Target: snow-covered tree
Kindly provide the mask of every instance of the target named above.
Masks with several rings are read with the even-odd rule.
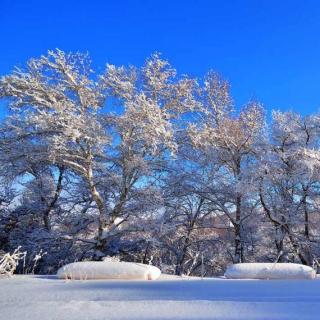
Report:
[[[99,259],[107,255],[115,255],[125,260],[157,264],[165,271],[180,274],[205,275],[222,274],[227,263],[249,261],[298,261],[310,265],[319,265],[320,248],[319,236],[320,180],[320,120],[318,115],[304,116],[290,112],[273,112],[273,122],[267,127],[262,106],[254,100],[240,109],[235,108],[228,83],[215,73],[210,71],[202,81],[180,74],[158,53],[148,58],[141,67],[107,65],[101,74],[95,74],[88,55],[54,50],[43,56],[29,60],[26,66],[0,78],[0,99],[9,104],[9,115],[0,124],[0,249],[10,253],[20,246],[25,251],[24,266],[17,265],[16,272],[54,272],[61,265],[75,260]]]
[[[208,188],[204,187],[203,192],[207,192],[207,198],[211,200],[229,219],[234,231],[234,262],[242,262],[244,257],[243,254],[244,249],[243,246],[244,239],[243,230],[243,222],[249,217],[256,205],[256,202],[252,194],[254,189],[250,173],[253,162],[254,163],[261,144],[264,139],[264,127],[265,123],[263,110],[259,103],[251,102],[241,110],[238,115],[232,112],[232,104],[229,92],[228,84],[214,73],[209,73],[204,83],[202,111],[200,123],[190,125],[190,136],[195,148],[202,150],[205,156],[211,156],[219,167],[216,177],[220,176],[219,181],[213,181],[213,184]]]
[[[263,210],[275,230],[275,243],[277,251],[277,259],[281,261],[287,260],[290,253],[300,259],[302,263],[312,265],[315,261],[315,250],[314,241],[317,236],[316,226],[318,221],[317,214],[317,198],[319,194],[319,168],[310,161],[309,155],[319,147],[319,126],[318,117],[314,116],[303,117],[291,112],[274,112],[271,143],[261,159],[261,171],[260,198]]]
[[[71,171],[86,183],[91,196],[98,210],[97,255],[104,248],[107,236],[128,197],[128,193],[140,177],[145,175],[146,163],[167,149],[174,153],[175,147],[173,123],[181,114],[192,110],[194,103],[192,92],[195,85],[194,81],[186,78],[175,80],[175,70],[157,55],[153,55],[140,70],[132,68],[116,67],[108,64],[105,74],[95,78],[91,69],[89,57],[80,53],[70,54],[57,50],[48,52],[48,55],[28,61],[26,70],[17,69],[10,75],[2,77],[0,81],[0,97],[9,99],[11,110],[15,113],[7,121],[3,130],[2,148],[4,162],[9,160],[21,175],[29,170],[30,159],[36,163],[41,162]],[[110,164],[121,168],[119,197],[107,204],[101,188],[101,176],[111,176]],[[111,114],[103,112],[107,96],[119,100],[123,107],[123,113],[114,118],[114,122],[110,123]],[[110,152],[111,137],[110,127],[115,127],[116,139],[120,139],[119,143],[115,142]]]

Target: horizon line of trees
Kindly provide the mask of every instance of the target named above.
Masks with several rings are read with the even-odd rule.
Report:
[[[223,273],[228,263],[255,262],[296,262],[318,268],[320,255],[320,114],[304,116],[297,113],[272,111],[272,122],[267,123],[263,106],[258,101],[250,101],[240,110],[235,109],[228,82],[212,70],[202,79],[180,76],[170,64],[157,53],[148,58],[142,67],[107,65],[102,75],[93,72],[89,55],[79,53],[66,53],[57,49],[27,62],[26,66],[0,78],[0,100],[8,104],[8,115],[0,124],[0,251],[11,252],[20,247],[27,252],[26,261],[16,272],[21,272],[33,264],[38,252],[44,253],[35,271],[39,273],[53,273],[65,263],[82,260],[100,260],[107,256],[116,256],[123,260],[154,264],[167,273],[194,275],[217,275]]]

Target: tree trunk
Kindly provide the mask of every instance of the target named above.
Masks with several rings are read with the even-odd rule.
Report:
[[[288,235],[291,243],[296,254],[299,258],[300,259],[302,264],[306,265],[310,265],[310,264],[304,256],[301,251],[300,245],[299,244],[295,239],[293,235],[289,232]]]
[[[242,263],[244,259],[243,258],[243,247],[242,243],[241,224],[241,196],[237,195],[236,200],[236,217],[234,226],[234,230],[235,240],[234,239],[235,245],[235,251],[234,262],[237,263]]]
[[[307,187],[304,187],[303,185],[303,196],[302,201],[304,213],[304,234],[307,240],[310,240],[309,221],[309,215],[307,205]]]
[[[243,252],[242,233],[242,219],[241,221],[242,215],[241,209],[242,201],[242,197],[238,190],[237,189],[236,197],[236,201],[235,205],[236,207],[236,212],[235,221],[233,225],[234,227],[234,234],[235,238],[234,242],[235,246],[234,259],[234,263],[240,263],[244,262]],[[236,159],[235,166],[235,177],[238,183],[238,185],[241,181],[241,156]]]
[[[279,224],[277,224],[273,222],[274,225],[276,230],[276,236],[275,243],[277,251],[277,257],[276,262],[286,262],[284,251],[284,241],[285,231],[283,227]]]
[[[64,170],[63,168],[59,168],[59,174],[56,188],[55,193],[53,198],[49,204],[47,208],[43,214],[43,222],[45,227],[49,232],[51,229],[51,224],[50,215],[59,197],[62,190],[62,183]]]
[[[93,175],[92,165],[90,165],[88,169],[87,181],[88,181],[90,191],[92,198],[96,204],[99,213],[98,224],[98,232],[97,232],[95,249],[94,258],[96,260],[100,260],[104,256],[103,251],[105,249],[106,241],[104,234],[105,229],[107,225],[106,216],[105,204],[103,199],[97,189],[94,182]]]
[[[184,245],[181,254],[178,256],[177,261],[176,267],[175,270],[175,275],[182,275],[183,271],[183,265],[185,258],[186,257],[189,244],[190,238],[189,239],[190,233],[190,231],[188,231],[188,234],[184,243]]]

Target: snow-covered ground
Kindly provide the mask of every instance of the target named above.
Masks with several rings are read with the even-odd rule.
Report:
[[[131,281],[107,280],[69,281],[59,280],[54,277],[36,276],[16,276],[11,279],[0,279],[0,319],[7,320],[27,319],[38,320],[69,320],[74,319],[78,320],[87,319],[93,320],[132,319],[198,319],[215,319],[224,320],[241,319],[245,320],[256,319],[297,319],[301,320],[310,319],[319,319],[320,301],[320,280],[273,280],[265,281],[261,280],[191,279],[183,279],[164,275],[157,281]]]

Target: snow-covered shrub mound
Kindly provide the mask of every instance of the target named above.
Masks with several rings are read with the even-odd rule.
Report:
[[[225,277],[231,279],[314,279],[316,275],[315,271],[311,267],[303,265],[291,263],[242,263],[238,264],[235,264],[228,267],[225,273]]]
[[[81,280],[100,279],[115,279],[138,280],[155,280],[160,276],[161,272],[157,267],[152,266],[138,263],[125,262],[109,261],[95,262],[89,261],[91,262],[77,262],[66,265],[59,269],[57,273],[58,278],[67,279]]]

